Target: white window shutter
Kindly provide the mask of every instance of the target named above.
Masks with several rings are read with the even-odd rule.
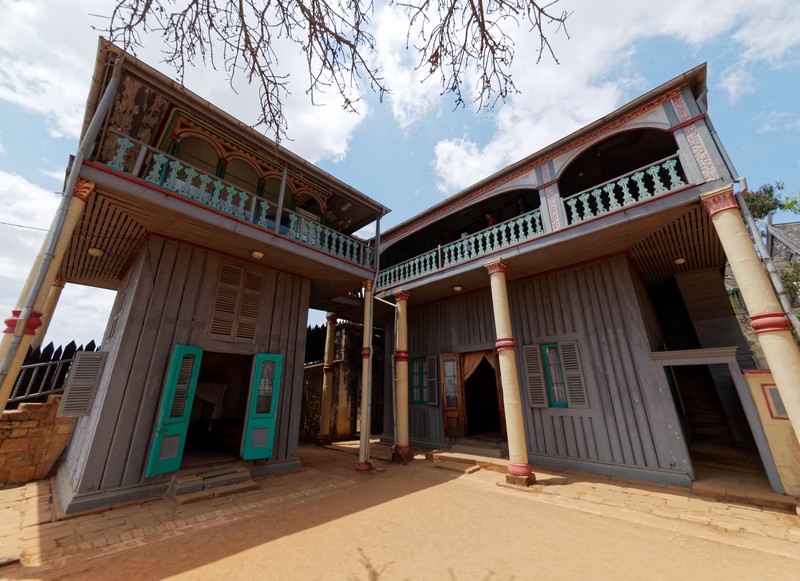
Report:
[[[531,407],[548,407],[548,400],[545,379],[541,361],[539,345],[524,345],[523,350],[527,382],[530,395]]]
[[[95,396],[106,358],[108,352],[93,352],[81,351],[77,352],[69,370],[57,415],[61,417],[72,417],[89,415],[92,403]]]
[[[561,356],[567,390],[567,395],[570,408],[588,408],[589,404],[579,356],[578,346],[576,341],[568,341],[560,343]]]
[[[426,400],[429,405],[438,405],[438,395],[439,391],[438,384],[437,356],[428,356],[426,359],[425,382],[426,396]]]

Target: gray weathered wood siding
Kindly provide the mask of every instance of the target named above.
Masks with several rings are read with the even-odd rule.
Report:
[[[244,266],[258,271],[264,277],[256,339],[252,342],[228,342],[209,338],[207,330],[221,262],[228,259],[205,250],[154,237],[149,239],[134,263],[121,315],[114,334],[103,346],[110,354],[91,414],[79,422],[66,463],[70,482],[78,493],[138,484],[142,481],[164,386],[165,377],[174,345],[187,345],[239,354],[273,353],[284,356],[272,462],[296,458],[302,390],[303,361],[310,281],[292,275],[249,265]]]
[[[663,370],[655,366],[650,357],[651,347],[632,273],[625,257],[619,256],[587,265],[515,281],[513,269],[508,271],[510,308],[517,347],[517,363],[523,396],[529,452],[534,455],[559,457],[690,473],[688,453],[679,425],[674,405]],[[487,289],[418,307],[409,301],[409,352],[412,357],[495,348],[495,330],[487,275]],[[586,409],[531,408],[522,354],[523,345],[577,339],[590,406]],[[410,412],[410,437],[431,440],[444,440],[441,406],[412,406]],[[653,314],[647,314],[650,325],[655,324]],[[651,339],[659,334],[651,329]]]

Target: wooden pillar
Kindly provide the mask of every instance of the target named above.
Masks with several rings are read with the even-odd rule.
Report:
[[[60,297],[66,283],[66,279],[62,277],[56,277],[48,293],[43,309],[41,320],[41,327],[34,336],[30,347],[34,350],[42,345]]]
[[[12,315],[4,321],[6,325],[0,345],[0,360],[4,357],[11,346],[13,337],[23,334],[14,357],[0,387],[0,410],[4,409],[34,336],[41,325],[42,312],[50,289],[43,286],[33,305],[32,311],[24,328],[17,330],[17,322],[27,299],[26,294],[21,295],[16,309],[12,310]],[[73,233],[84,210],[89,197],[94,191],[95,186],[94,182],[78,178],[62,226],[46,275],[45,280],[55,280]],[[26,284],[29,293],[31,285]]]
[[[319,432],[314,443],[318,445],[328,445],[333,442],[330,435],[331,419],[332,397],[333,369],[334,348],[337,316],[333,313],[327,313],[327,319],[326,338],[324,354],[320,425]]]
[[[394,292],[397,311],[397,322],[395,364],[395,384],[396,440],[392,456],[393,460],[406,463],[414,458],[409,445],[409,410],[408,406],[409,394],[409,365],[407,319],[407,303],[410,293],[401,290]]]
[[[372,310],[372,294],[373,280],[363,280],[364,306],[364,316],[362,350],[361,406],[360,415],[360,437],[359,460],[355,468],[359,471],[371,471],[373,467],[370,461],[369,450],[370,441],[371,367],[371,346],[372,324],[371,320]]]
[[[532,468],[528,463],[527,447],[522,406],[515,354],[515,342],[512,331],[505,272],[508,266],[501,260],[497,260],[484,265],[490,276],[493,310],[497,337],[496,342],[504,403],[509,453],[508,481],[518,484],[529,484],[533,482]]]
[[[757,336],[796,435],[800,439],[800,352],[790,330],[790,322],[782,310],[764,267],[756,252],[733,193],[733,187],[729,187],[701,196],[701,201],[715,228],[739,287],[750,318],[750,323]]]

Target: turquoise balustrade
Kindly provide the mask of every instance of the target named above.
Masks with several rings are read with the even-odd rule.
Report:
[[[640,168],[623,176],[562,199],[568,224],[573,224],[597,217],[620,208],[677,190],[687,186],[679,172],[680,167],[677,153],[651,165]]]
[[[116,141],[118,148],[106,165],[116,170],[136,176],[144,175],[144,181],[164,188],[200,204],[267,229],[276,230],[276,226],[268,214],[271,206],[267,200],[245,191],[226,181],[209,175],[143,143],[124,136],[119,136]],[[373,251],[366,242],[352,238],[285,209],[283,214],[288,215],[289,227],[280,227],[278,233],[342,259],[369,268],[373,266]],[[150,154],[148,166],[144,173],[140,173],[146,154]],[[137,147],[140,152],[135,160],[130,155]]]
[[[540,210],[537,209],[468,236],[383,270],[378,274],[377,289],[384,289],[396,286],[410,280],[453,267],[478,257],[536,238],[544,233]]]

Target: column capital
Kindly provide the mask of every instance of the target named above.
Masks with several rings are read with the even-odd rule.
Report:
[[[401,289],[396,291],[395,292],[394,290],[393,295],[396,301],[406,301],[410,298],[411,294],[410,292]]]
[[[65,285],[67,281],[68,280],[64,277],[60,276],[56,276],[53,282],[53,286],[61,288],[64,288]]]
[[[504,261],[500,260],[496,260],[485,264],[484,267],[490,275],[500,272],[505,272],[508,266]]]
[[[732,185],[728,187],[706,194],[700,196],[701,202],[709,217],[712,217],[716,214],[726,210],[733,209],[738,211],[739,207],[734,195]]]
[[[373,281],[368,279],[362,281],[362,285],[365,291],[365,292],[369,292],[372,290],[373,286]]]
[[[87,202],[89,197],[93,194],[96,186],[95,182],[89,180],[78,178],[73,191],[73,197],[78,199],[85,203]]]
[[[335,325],[337,322],[337,316],[335,313],[329,312],[328,314],[327,312],[326,320],[328,325]]]

